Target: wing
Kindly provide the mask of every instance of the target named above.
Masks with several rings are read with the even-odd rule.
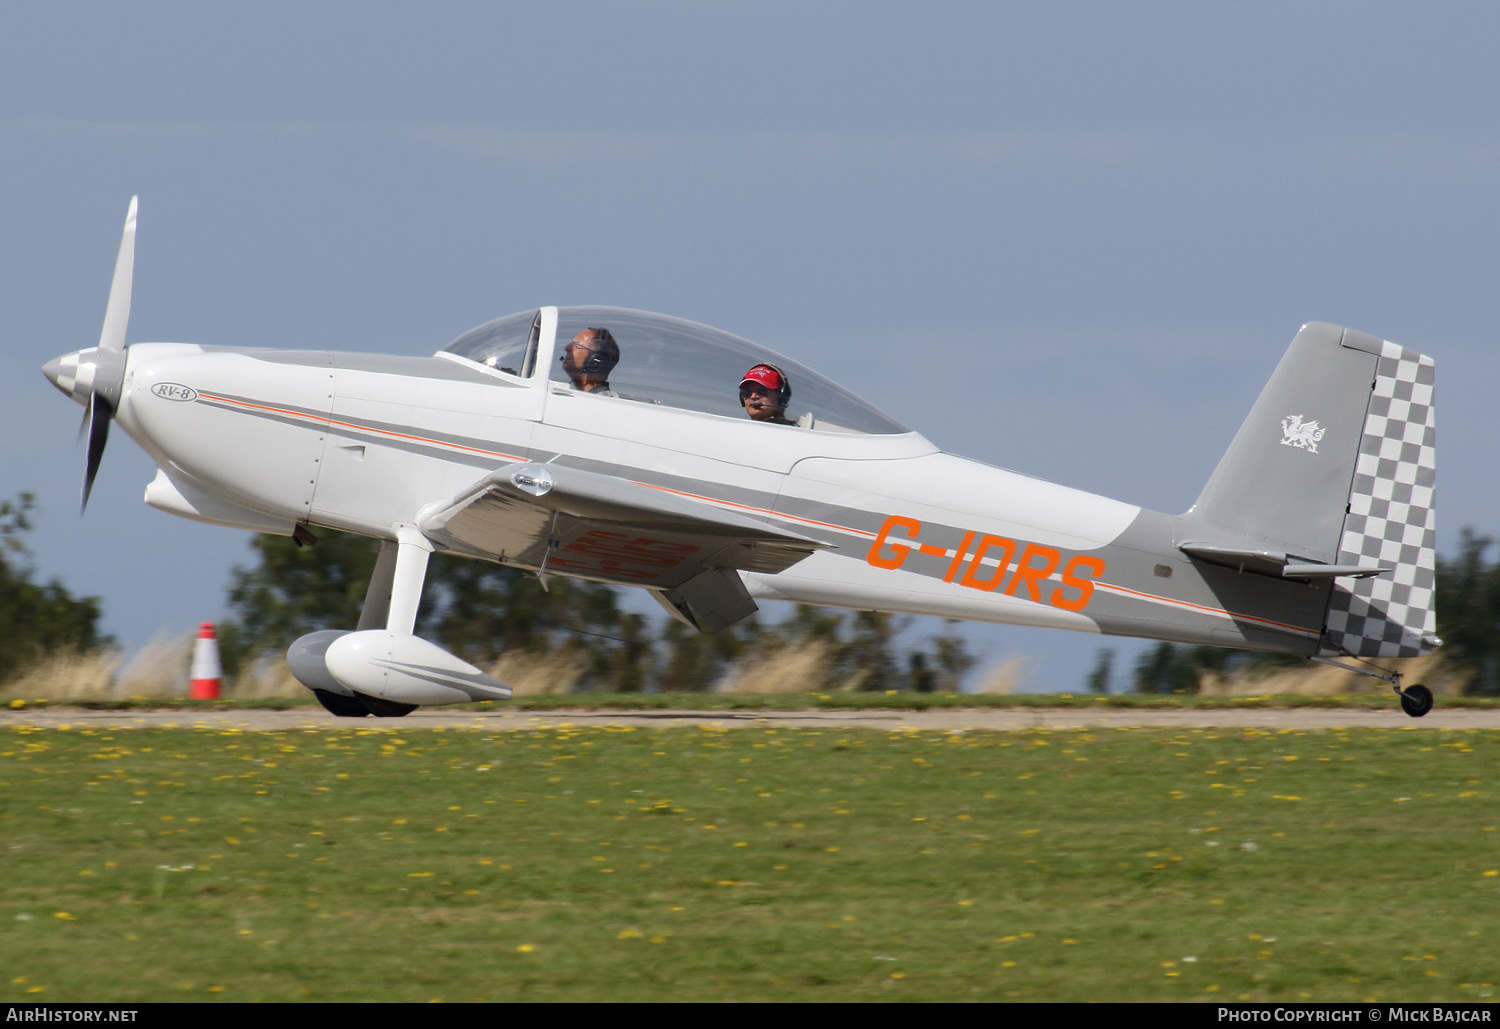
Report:
[[[447,503],[432,507],[417,520],[420,529],[429,539],[457,553],[551,573],[648,588],[673,615],[695,627],[716,632],[757,610],[737,571],[777,573],[828,545],[704,501],[595,472],[553,465],[515,464],[497,469]]]

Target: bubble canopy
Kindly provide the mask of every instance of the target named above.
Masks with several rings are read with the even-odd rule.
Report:
[[[746,372],[756,364],[769,363],[784,373],[792,389],[785,416],[814,431],[893,435],[909,431],[857,396],[801,364],[735,335],[701,324],[658,314],[614,307],[558,307],[558,327],[549,376],[554,383],[571,384],[560,362],[565,344],[585,329],[608,329],[620,349],[619,363],[608,373],[610,400],[650,403],[747,421],[739,399],[739,385]],[[530,310],[490,321],[459,336],[444,351],[521,378],[535,377],[540,345],[540,310]]]

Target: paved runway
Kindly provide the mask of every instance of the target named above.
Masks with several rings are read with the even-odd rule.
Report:
[[[437,728],[506,732],[561,726],[628,726],[658,728],[705,726],[729,728],[781,727],[847,729],[1005,731],[1091,727],[1321,729],[1360,727],[1395,729],[1500,729],[1500,710],[1437,709],[1422,719],[1410,719],[1393,702],[1389,709],[1351,710],[1313,708],[1214,710],[1183,709],[1163,711],[1111,708],[1088,709],[1048,708],[956,708],[915,711],[868,710],[722,711],[493,710],[481,712],[421,709],[402,719],[340,719],[317,708],[210,712],[175,710],[100,711],[56,708],[0,711],[0,727],[21,726],[121,729],[167,727],[269,731],[307,729],[398,729],[403,732]]]

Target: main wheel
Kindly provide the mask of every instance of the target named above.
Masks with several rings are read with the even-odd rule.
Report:
[[[1424,716],[1433,708],[1434,700],[1431,691],[1423,685],[1418,684],[1406,688],[1401,695],[1401,705],[1406,714],[1414,718]]]
[[[326,710],[339,717],[367,717],[370,713],[357,697],[347,697],[324,690],[313,689],[313,692],[320,703]]]
[[[397,703],[357,692],[356,698],[371,716],[387,718],[405,716],[415,709],[417,705]]]

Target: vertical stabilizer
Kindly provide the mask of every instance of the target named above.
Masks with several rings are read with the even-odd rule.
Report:
[[[1179,547],[1196,557],[1280,578],[1327,582],[1320,565],[1360,572],[1335,578],[1323,621],[1322,654],[1401,658],[1425,653],[1436,647],[1434,600],[1434,423],[1432,359],[1375,337],[1324,323],[1309,323],[1299,332],[1192,509],[1178,521]]]
[[[1242,534],[1247,546],[1320,563],[1334,564],[1377,362],[1376,355],[1344,344],[1346,335],[1362,336],[1325,323],[1309,323],[1299,331],[1187,517],[1224,534]]]

